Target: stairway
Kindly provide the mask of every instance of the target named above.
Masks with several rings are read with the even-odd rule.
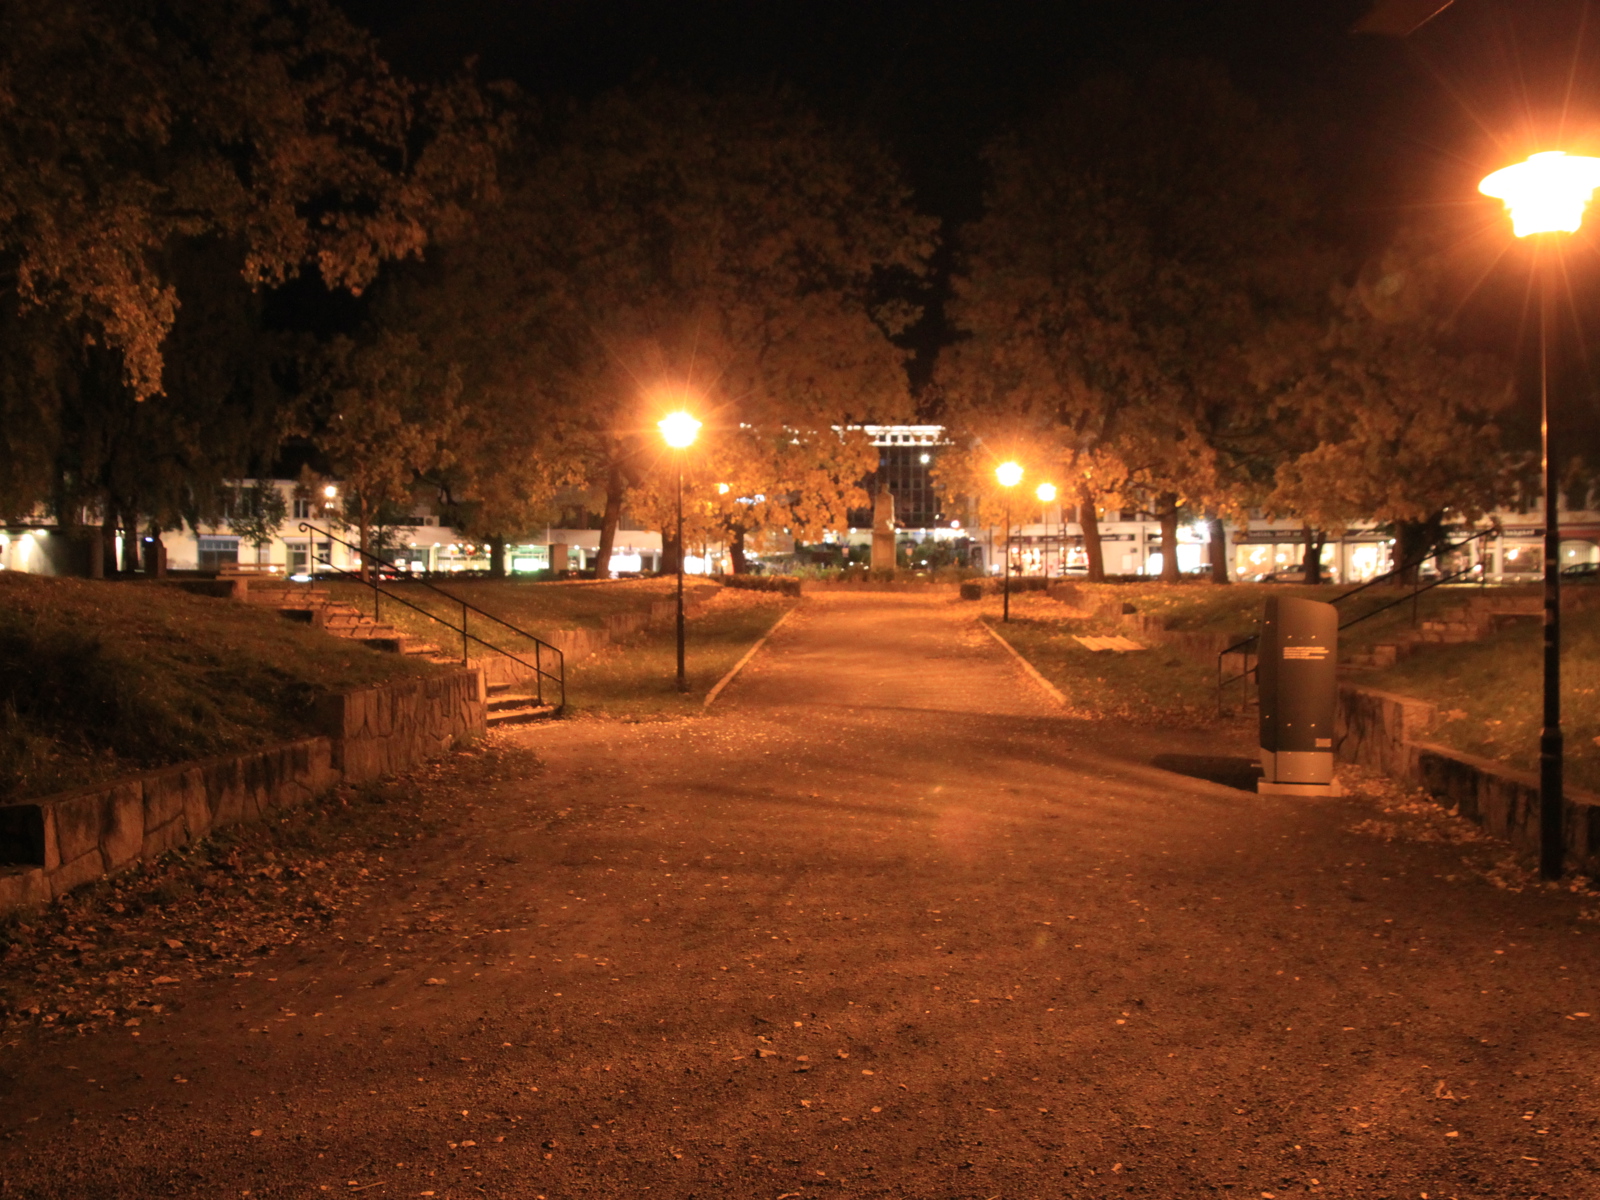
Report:
[[[1542,598],[1536,595],[1498,595],[1490,593],[1470,596],[1462,602],[1421,621],[1415,628],[1400,631],[1391,642],[1375,644],[1343,659],[1344,664],[1353,667],[1389,667],[1427,645],[1473,642],[1511,624],[1540,621],[1542,612]]]
[[[438,645],[405,633],[366,614],[353,605],[333,600],[324,588],[314,584],[303,585],[251,580],[243,595],[246,602],[272,608],[285,618],[306,623],[339,637],[357,641],[373,649],[421,657],[440,664],[459,664],[462,659],[441,649]],[[557,711],[554,705],[540,703],[537,695],[515,690],[516,685],[505,683],[488,684],[486,723],[491,727],[522,724],[552,716]]]

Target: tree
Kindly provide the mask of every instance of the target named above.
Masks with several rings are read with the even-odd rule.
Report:
[[[367,36],[323,0],[248,0],[223,6],[199,0],[92,0],[68,5],[20,0],[0,7],[0,370],[0,501],[13,512],[46,500],[66,524],[83,517],[125,527],[141,511],[159,525],[220,515],[221,483],[265,464],[283,427],[282,401],[264,364],[260,293],[308,271],[329,288],[360,292],[386,261],[417,254],[432,234],[459,218],[464,203],[490,186],[497,119],[483,94],[466,80],[424,90],[392,75]],[[172,353],[187,326],[193,338],[183,354]]]
[[[1320,338],[1307,339],[1294,329],[1280,339],[1280,355],[1265,362],[1263,380],[1274,389],[1273,405],[1299,449],[1277,468],[1275,486],[1264,502],[1269,509],[1299,516],[1312,531],[1340,530],[1355,519],[1376,518],[1396,528],[1396,565],[1413,564],[1439,540],[1447,513],[1475,518],[1515,491],[1514,466],[1502,451],[1498,421],[1513,397],[1509,368],[1491,356],[1462,350],[1444,310],[1440,262],[1415,240],[1402,237],[1379,258],[1368,282],[1334,290],[1331,313]]]
[[[903,354],[891,341],[913,314],[877,299],[884,272],[920,272],[931,246],[932,222],[912,212],[906,190],[880,152],[858,138],[830,133],[789,97],[780,93],[713,98],[684,90],[657,87],[610,95],[528,134],[504,176],[501,196],[469,235],[444,248],[430,271],[413,273],[410,295],[396,301],[396,321],[417,332],[432,355],[460,366],[465,417],[460,452],[445,482],[453,498],[473,506],[485,533],[511,534],[540,511],[558,486],[578,483],[604,498],[599,560],[603,571],[629,496],[649,483],[661,446],[655,423],[670,406],[689,405],[712,429],[749,430],[718,444],[723,482],[781,469],[788,485],[761,479],[740,495],[798,495],[831,475],[777,462],[784,431],[798,431],[805,454],[833,445],[815,431],[910,413]],[[813,496],[790,507],[790,525],[807,503],[836,509],[835,501]]]
[[[993,443],[996,435],[1034,447],[1048,472],[1076,489],[1089,543],[1097,509],[1114,499],[1157,511],[1167,540],[1163,577],[1178,577],[1173,542],[1181,508],[1238,509],[1249,493],[1251,452],[1268,441],[1248,378],[1246,350],[1269,312],[1299,296],[1305,252],[1302,226],[1309,209],[1291,140],[1209,65],[1168,63],[1138,80],[1112,76],[1092,80],[988,153],[991,178],[986,214],[966,235],[951,315],[967,336],[939,366],[950,423]],[[1104,565],[1091,553],[1090,577],[1101,578]]]
[[[373,529],[384,509],[409,508],[419,475],[448,467],[452,458],[451,444],[459,422],[459,383],[454,370],[422,354],[414,337],[385,333],[369,344],[342,337],[334,339],[322,353],[313,390],[314,440],[343,486],[341,498],[345,518],[357,528],[363,580],[369,576]]]
[[[239,538],[258,548],[270,542],[288,518],[289,510],[283,494],[273,481],[266,479],[256,479],[246,486],[241,480],[232,488],[226,511],[229,530]]]

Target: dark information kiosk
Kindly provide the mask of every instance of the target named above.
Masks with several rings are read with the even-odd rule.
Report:
[[[1334,729],[1337,692],[1337,658],[1338,614],[1332,604],[1290,597],[1272,597],[1266,601],[1259,641],[1260,749],[1263,774],[1258,784],[1258,792],[1297,795],[1341,795],[1334,774]]]

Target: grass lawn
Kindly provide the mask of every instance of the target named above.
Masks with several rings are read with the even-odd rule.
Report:
[[[1036,592],[1012,596],[1012,622],[1002,629],[998,596],[980,601],[984,616],[1067,697],[1076,716],[1192,724],[1216,719],[1216,662],[1158,646],[1130,653],[1094,652],[1081,645],[1074,636],[1123,634],[1139,641],[1140,633],[1120,625],[1115,617],[1083,619],[1067,616],[1064,606]],[[1139,615],[1162,617],[1174,631],[1222,633],[1242,639],[1255,631],[1266,598],[1292,596],[1330,601],[1349,588],[1251,584],[1230,585],[1137,583],[1078,586],[1085,596],[1131,604]],[[1390,640],[1412,624],[1412,605],[1404,602],[1341,632],[1341,644],[1348,648]],[[1460,603],[1470,589],[1440,587],[1417,598],[1417,615],[1423,619]],[[1343,619],[1369,612],[1408,593],[1402,589],[1373,588],[1349,603]]]
[[[434,581],[436,587],[539,637],[564,628],[600,627],[608,616],[647,610],[653,602],[673,598],[675,578],[649,578],[635,580],[535,582],[531,581],[472,579]],[[460,644],[440,623],[385,597],[380,608],[383,619],[405,632],[453,650]],[[426,587],[402,582],[385,582],[385,589],[459,627],[461,607]],[[469,615],[469,627],[475,635],[513,652],[530,644],[494,623]],[[324,582],[331,596],[371,614],[374,602],[371,590],[359,584],[337,580]],[[686,595],[690,600],[719,591],[718,584],[687,579]]]
[[[1539,732],[1542,722],[1542,630],[1532,622],[1514,625],[1475,643],[1429,647],[1388,669],[1360,674],[1358,683],[1423,699],[1440,707],[1440,718],[1427,737],[1446,746],[1536,772]],[[1600,611],[1563,613],[1562,698],[1566,777],[1571,785],[1600,793]]]
[[[637,721],[703,713],[706,693],[798,600],[776,593],[728,589],[718,590],[686,623],[686,671],[690,690],[683,696],[676,691],[676,630],[671,622],[647,630],[567,668],[568,715],[599,717]]]
[[[438,670],[428,663],[372,650],[284,620],[272,611],[227,600],[196,596],[159,584],[60,579],[0,572],[0,800],[43,794],[131,772],[307,735],[317,695]]]
[[[1254,632],[1266,599],[1271,596],[1304,598],[1330,602],[1351,590],[1351,586],[1318,586],[1245,583],[1217,586],[1198,581],[1174,585],[1151,583],[1077,584],[1084,597],[1113,600],[1132,605],[1138,614],[1163,618],[1170,630],[1237,634],[1240,638]],[[1412,605],[1405,602],[1355,625],[1341,636],[1347,646],[1385,641],[1412,622]],[[1369,613],[1408,594],[1408,589],[1384,586],[1371,588],[1341,605],[1341,621]],[[1421,619],[1457,605],[1475,588],[1444,586],[1417,597],[1417,616]]]
[[[1088,621],[1063,617],[1061,605],[1046,598],[1028,594],[1012,597],[1010,624],[1001,624],[999,599],[982,601],[983,619],[1066,696],[1071,715],[1085,719],[1111,719],[1170,724],[1194,724],[1216,720],[1215,669],[1197,659],[1160,648],[1130,653],[1096,652],[1081,645],[1073,636],[1119,632],[1113,622]]]

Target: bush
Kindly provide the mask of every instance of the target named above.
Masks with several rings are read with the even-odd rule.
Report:
[[[797,577],[770,575],[749,575],[729,575],[718,577],[724,585],[739,589],[768,592],[774,592],[797,597],[801,595],[802,581]]]

